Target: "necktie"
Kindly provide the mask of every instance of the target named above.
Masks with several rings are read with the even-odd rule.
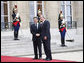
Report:
[[[41,22],[41,27],[43,27],[43,22]]]
[[[37,30],[38,28],[38,22],[37,24]]]

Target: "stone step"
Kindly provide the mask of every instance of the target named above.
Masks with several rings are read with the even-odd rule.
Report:
[[[29,55],[33,54],[33,49],[32,36],[29,29],[27,30],[23,30],[21,31],[20,29],[19,35],[19,39],[21,40],[15,41],[13,40],[14,36],[13,38],[13,31],[1,32],[1,55],[10,55],[14,56],[25,55]],[[74,37],[75,41],[73,42],[66,42],[66,46],[67,45],[69,46],[67,47],[62,48],[64,47],[60,47],[60,42],[61,44],[60,38],[60,34],[58,30],[56,29],[51,29],[51,48],[52,52],[61,52],[75,50],[82,50],[83,48],[83,35],[79,34],[76,34],[76,30],[75,29],[71,30],[67,30],[67,32],[72,36],[70,37]],[[44,54],[44,50],[42,45],[42,51]],[[66,40],[68,38],[66,35]],[[26,33],[21,33],[24,32]]]

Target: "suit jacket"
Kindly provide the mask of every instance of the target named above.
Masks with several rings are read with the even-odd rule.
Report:
[[[42,29],[41,36],[42,34],[42,39],[44,39],[44,36],[47,36],[48,39],[51,39],[50,30],[50,25],[49,21],[45,20],[43,24],[41,25]]]
[[[37,27],[35,24],[32,24],[30,28],[30,30],[32,34],[32,40],[35,41],[37,39],[41,39],[41,27],[39,23],[38,26],[38,30]],[[38,32],[40,35],[38,38],[36,35]]]

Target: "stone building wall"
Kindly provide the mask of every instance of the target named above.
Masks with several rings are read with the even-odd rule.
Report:
[[[72,21],[77,21],[77,26],[79,27],[83,27],[83,1],[72,1]]]
[[[28,1],[11,1],[10,4],[11,8],[10,6],[11,13],[10,11],[10,15],[12,15],[12,10],[14,6],[14,4],[17,4],[18,10],[19,13],[22,21],[21,24],[22,26],[21,27],[22,29],[29,28],[29,20],[30,22],[29,13],[29,5]],[[11,19],[12,21],[12,16]]]
[[[59,12],[61,8],[61,1],[44,1],[44,15],[46,19],[50,21],[51,27],[52,28],[57,28],[58,26],[58,18]],[[29,8],[30,10],[29,5],[29,1],[10,1],[10,21],[12,21],[12,16],[11,18],[12,13],[12,9],[13,9],[15,3],[16,3],[18,7],[18,11],[20,14],[22,22],[20,23],[22,23],[22,27],[20,28],[25,29],[29,28],[30,16],[30,12]],[[83,25],[83,1],[71,1],[72,17],[72,21],[77,21],[78,23],[78,27],[82,27]]]

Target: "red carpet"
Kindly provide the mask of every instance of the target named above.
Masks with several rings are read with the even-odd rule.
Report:
[[[50,61],[42,60],[34,60],[31,58],[18,57],[6,56],[1,56],[1,62],[73,62],[75,61],[70,61],[60,60],[56,60],[54,59]]]

